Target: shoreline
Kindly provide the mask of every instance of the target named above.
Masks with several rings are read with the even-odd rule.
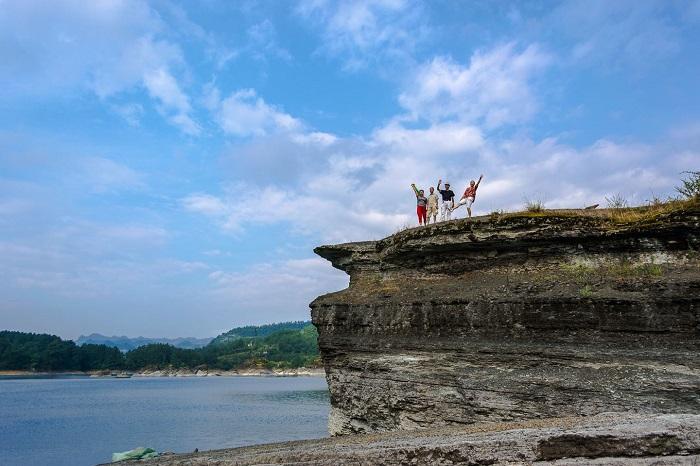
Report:
[[[46,377],[79,376],[95,378],[117,378],[166,377],[288,377],[311,376],[325,376],[324,368],[296,368],[294,369],[259,369],[219,370],[200,370],[178,369],[145,370],[136,372],[124,371],[90,371],[86,372],[80,371],[38,372],[30,371],[4,370],[0,371],[0,377]]]

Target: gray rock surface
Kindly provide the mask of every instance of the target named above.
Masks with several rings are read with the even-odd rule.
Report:
[[[571,465],[700,465],[700,415],[627,415],[610,413],[587,418],[544,419],[517,423],[494,423],[475,426],[445,427],[427,430],[344,436],[318,440],[289,442],[181,455],[166,455],[146,463],[133,461],[119,464],[146,464],[156,466],[188,466],[207,465],[230,466],[283,464],[294,465]]]
[[[663,213],[632,211],[630,220],[608,211],[555,211],[542,214],[500,215],[455,221],[408,230],[379,241],[318,247],[315,251],[351,276],[349,289],[318,297],[311,305],[331,395],[330,433],[335,434],[364,433],[567,416],[588,416],[607,411],[630,411],[644,413],[700,413],[700,208],[696,205]]]

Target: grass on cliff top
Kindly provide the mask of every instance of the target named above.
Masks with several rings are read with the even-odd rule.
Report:
[[[683,199],[672,199],[665,202],[654,200],[643,206],[600,209],[545,209],[541,206],[517,212],[506,212],[500,211],[491,213],[489,217],[490,221],[498,221],[510,218],[574,217],[589,217],[607,219],[616,224],[648,223],[670,214],[700,207],[700,198]]]
[[[543,204],[538,201],[534,205],[526,204],[526,210],[513,212],[499,210],[487,215],[475,217],[470,221],[460,219],[423,226],[415,226],[405,225],[383,240],[395,241],[417,237],[430,236],[437,232],[459,231],[463,230],[466,224],[470,230],[472,225],[495,224],[512,220],[531,218],[556,219],[591,219],[598,227],[614,229],[618,227],[633,227],[637,225],[648,225],[655,222],[660,221],[672,214],[687,211],[700,209],[700,196],[688,199],[671,199],[665,202],[654,200],[643,206],[594,209],[545,209]]]

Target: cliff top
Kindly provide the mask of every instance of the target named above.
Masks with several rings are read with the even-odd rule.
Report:
[[[355,242],[320,246],[314,249],[315,253],[332,262],[335,267],[350,273],[349,264],[359,265],[372,259],[367,255],[380,254],[384,260],[391,252],[399,252],[404,245],[420,242],[427,248],[424,252],[430,252],[429,245],[438,246],[448,244],[454,247],[471,243],[472,248],[495,241],[501,244],[523,240],[546,239],[550,241],[578,238],[582,240],[590,236],[606,236],[635,233],[640,234],[646,231],[651,234],[683,224],[693,229],[699,228],[700,206],[699,198],[683,201],[673,201],[645,206],[617,209],[561,209],[515,212],[494,212],[488,215],[455,220],[406,229],[377,241]]]
[[[685,286],[697,280],[700,261],[700,200],[672,202],[635,208],[590,210],[572,209],[531,212],[499,213],[408,229],[380,240],[321,246],[314,251],[351,276],[349,289],[319,298],[314,304],[325,302],[327,298],[350,302],[374,302],[378,300],[408,302],[419,301],[425,293],[452,299],[470,299],[493,296],[505,299],[539,296],[547,299],[558,296],[626,298],[643,300],[648,293],[664,293],[668,287]]]
[[[559,224],[563,227],[569,226],[580,227],[584,226],[611,231],[635,228],[651,228],[657,226],[662,226],[678,217],[700,216],[700,198],[685,200],[678,200],[635,207],[625,208],[590,209],[545,209],[534,211],[525,211],[513,212],[495,211],[488,215],[452,220],[424,226],[418,226],[404,229],[380,240],[345,243],[320,246],[314,249],[315,253],[329,260],[336,249],[353,250],[361,250],[374,245],[382,246],[392,242],[411,238],[426,237],[444,233],[455,233],[463,231],[472,231],[487,230],[496,226],[504,230],[511,228],[516,229],[525,223],[533,226]]]

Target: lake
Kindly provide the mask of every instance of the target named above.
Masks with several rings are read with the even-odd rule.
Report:
[[[308,439],[328,436],[327,427],[329,400],[325,379],[321,377],[248,377],[134,378],[128,379],[69,377],[45,379],[0,379],[0,464],[5,466],[26,465],[49,465],[81,466],[110,461],[112,452],[129,450],[139,446],[151,447],[159,451],[189,452],[197,448],[203,450],[298,439]]]

